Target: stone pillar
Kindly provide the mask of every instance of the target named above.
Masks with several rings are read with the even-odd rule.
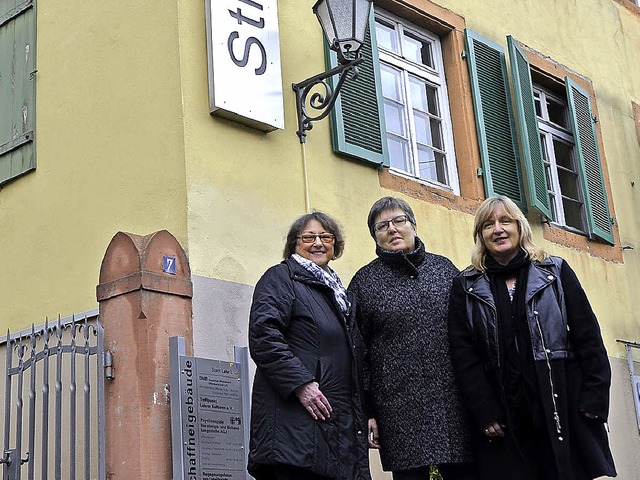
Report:
[[[105,405],[106,471],[108,480],[172,480],[171,425],[169,395],[169,337],[180,336],[185,338],[186,355],[192,355],[192,287],[189,263],[185,253],[173,235],[164,230],[143,237],[129,233],[119,232],[113,237],[103,259],[97,291],[101,321],[104,327],[104,348],[112,353],[114,378],[105,380]]]

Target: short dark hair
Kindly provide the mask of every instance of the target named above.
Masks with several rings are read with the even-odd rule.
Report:
[[[336,220],[324,213],[319,211],[315,211],[298,217],[291,225],[287,235],[286,242],[283,252],[283,258],[287,260],[295,251],[297,243],[297,238],[306,226],[312,220],[317,220],[327,231],[335,236],[334,244],[334,258],[338,258],[343,254],[345,244],[344,235],[341,228]]]
[[[414,213],[410,205],[405,201],[398,198],[388,196],[378,199],[372,206],[368,214],[367,223],[371,236],[375,239],[374,225],[377,218],[383,211],[399,209],[403,211],[407,216],[409,221],[415,226],[416,222]]]

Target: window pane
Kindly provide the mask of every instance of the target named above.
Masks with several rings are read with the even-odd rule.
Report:
[[[441,131],[441,122],[439,119],[431,118],[430,121],[430,126],[432,146],[438,149],[442,150],[444,149]]]
[[[414,112],[414,119],[416,139],[418,143],[429,145],[432,145],[431,132],[429,126],[429,117],[423,113]]]
[[[571,170],[573,170],[572,154],[573,146],[556,140],[553,141],[555,156],[557,165],[565,168]]]
[[[414,113],[414,120],[416,132],[416,140],[418,143],[433,147],[437,149],[443,150],[443,143],[440,129],[441,123],[439,120],[420,113]]]
[[[547,97],[547,107],[550,121],[566,129],[567,129],[567,109],[566,105],[564,105],[552,99]]]
[[[578,203],[572,201],[567,199],[563,199],[563,205],[565,217],[565,221],[566,225],[577,229],[583,231],[585,230],[583,223],[582,208],[582,204]]]
[[[410,76],[410,86],[413,108],[428,112],[436,116],[440,116],[438,103],[437,88],[434,87],[428,84],[423,80],[414,76]]]
[[[405,113],[403,106],[385,99],[384,104],[385,119],[387,131],[401,136],[406,137],[406,130],[405,126],[406,124],[404,115]]]
[[[577,175],[572,172],[562,169],[558,169],[558,175],[560,186],[561,191],[563,196],[576,200],[580,200],[579,193],[579,186],[578,179]]]
[[[420,172],[420,177],[429,180],[438,182],[443,184],[447,184],[448,180],[446,172],[446,164],[444,155],[431,149],[423,147],[419,147],[418,152]]]
[[[424,81],[420,79],[410,75],[410,89],[413,108],[419,110],[428,111],[428,104],[427,95],[425,91],[425,85]]]
[[[433,87],[426,85],[427,92],[428,104],[428,111],[433,115],[440,116],[440,112],[438,104],[437,89]]]
[[[550,195],[550,204],[551,206],[552,220],[557,222],[558,218],[556,203],[556,200],[555,195],[551,194]]]
[[[383,96],[397,101],[403,104],[402,97],[403,99],[401,83],[402,79],[399,71],[385,65],[381,65],[381,79]]]
[[[395,53],[399,53],[397,34],[395,30],[395,25],[385,22],[384,20],[376,19],[376,28],[377,44],[379,48],[382,48]]]
[[[412,173],[410,168],[407,167],[407,159],[409,158],[407,141],[388,134],[387,139],[390,161],[390,167],[398,169]]]
[[[542,117],[542,113],[540,101],[540,93],[534,90],[534,99],[536,115],[539,117]]]
[[[428,66],[433,68],[433,61],[431,49],[431,44],[429,41],[422,39],[411,33],[406,33],[404,36],[403,51],[403,57],[409,61]]]

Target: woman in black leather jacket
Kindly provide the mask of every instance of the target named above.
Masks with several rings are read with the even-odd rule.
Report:
[[[508,198],[499,196],[486,199],[476,211],[474,230],[475,248],[471,265],[454,280],[449,308],[449,333],[454,369],[465,404],[472,417],[475,449],[481,478],[496,480],[581,480],[616,474],[605,428],[608,413],[611,372],[597,320],[574,272],[563,259],[548,255],[533,243],[530,225],[517,206]]]

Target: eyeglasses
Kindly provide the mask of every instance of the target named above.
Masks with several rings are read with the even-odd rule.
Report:
[[[314,243],[317,237],[323,243],[332,243],[336,237],[334,235],[327,233],[322,234],[304,234],[297,237],[297,238],[302,240],[303,243]]]
[[[405,225],[410,218],[406,215],[400,215],[389,220],[377,222],[373,225],[374,232],[381,232],[386,231],[389,227],[392,222],[395,227],[400,227]]]

